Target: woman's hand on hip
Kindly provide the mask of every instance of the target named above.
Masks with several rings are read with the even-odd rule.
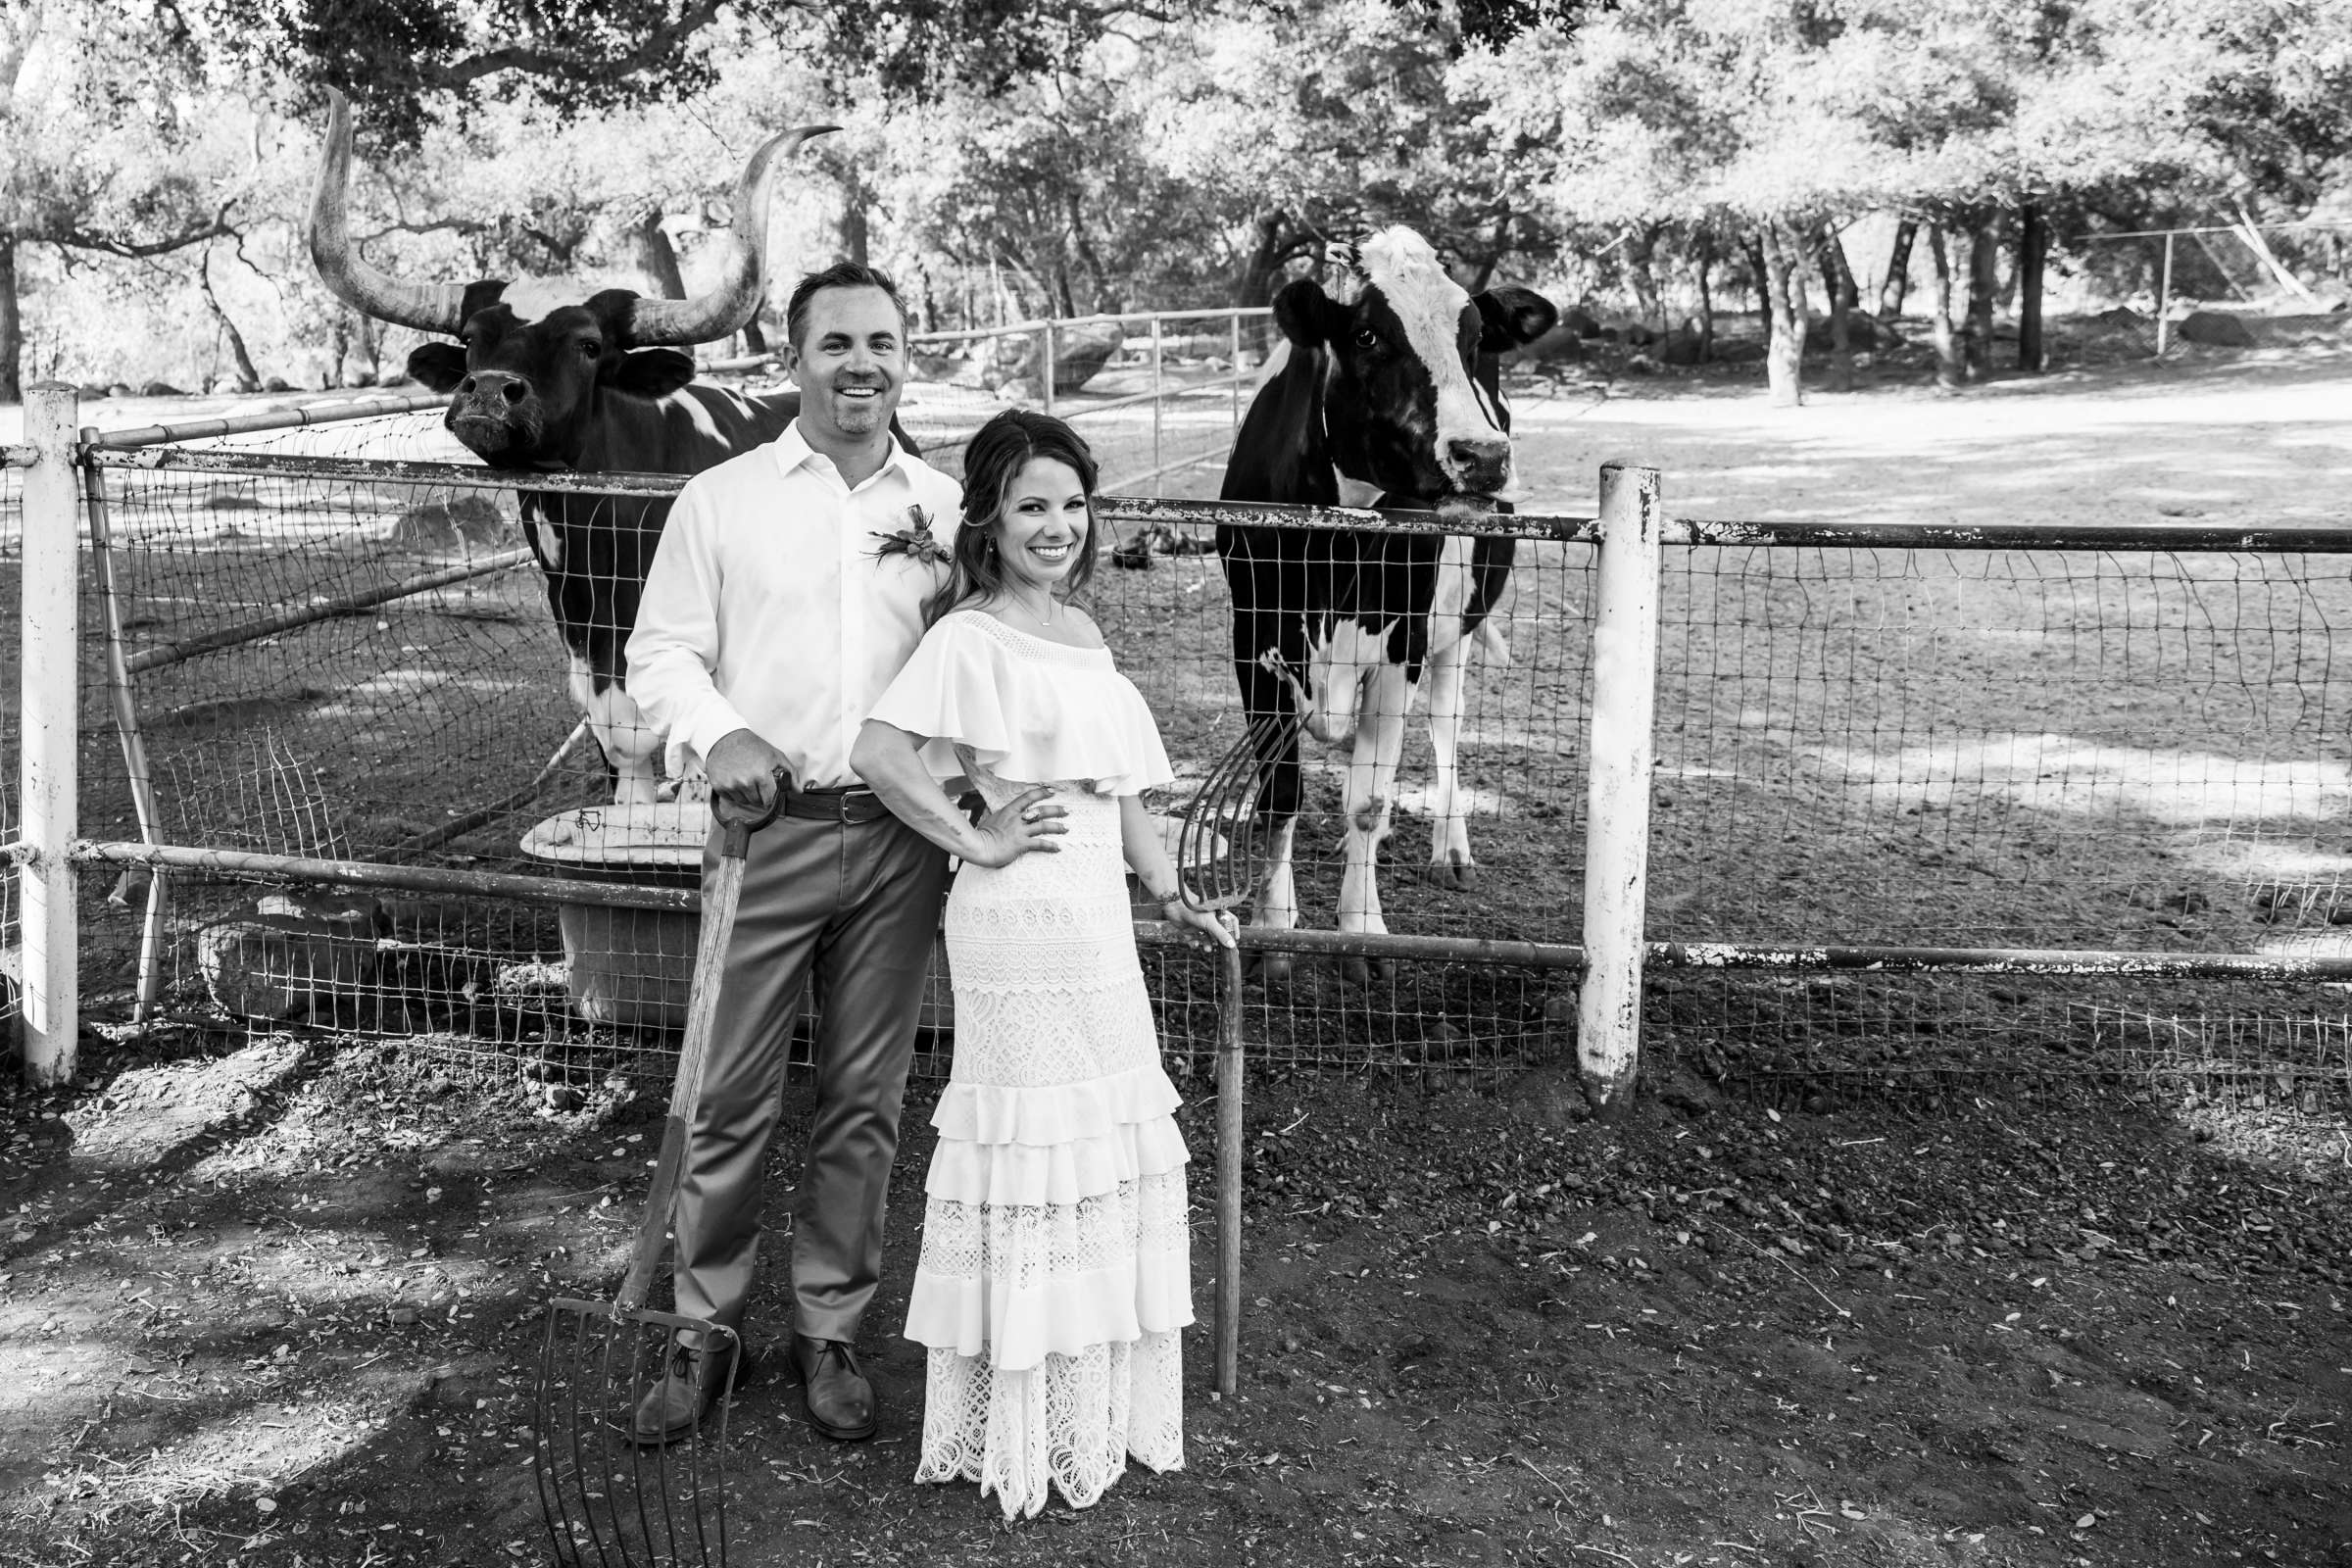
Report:
[[[1042,786],[1033,788],[983,815],[973,829],[979,846],[961,856],[966,861],[988,867],[1004,867],[1026,854],[1037,852],[1058,853],[1060,846],[1053,840],[1067,833],[1066,807],[1051,803],[1053,789]]]

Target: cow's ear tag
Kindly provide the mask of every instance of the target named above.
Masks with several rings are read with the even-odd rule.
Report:
[[[618,390],[650,397],[662,397],[688,384],[694,378],[695,365],[690,354],[671,348],[650,348],[631,351],[621,357],[613,374],[612,385]]]

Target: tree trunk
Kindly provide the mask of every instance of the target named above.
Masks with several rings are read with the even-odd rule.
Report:
[[[348,318],[339,310],[334,318],[329,336],[326,367],[321,385],[328,390],[344,386],[344,362],[349,350],[350,338]]]
[[[1936,359],[1936,386],[1942,392],[1958,391],[1962,382],[1962,368],[1958,352],[1953,318],[1953,280],[1947,235],[1939,222],[1929,225],[1928,236],[1935,273],[1932,306],[1933,340]]]
[[[1770,318],[1768,269],[1762,245],[1751,236],[1745,244],[1745,252],[1750,271],[1751,281],[1760,325],[1768,324]]]
[[[1919,225],[1915,220],[1906,218],[1898,220],[1887,269],[1879,292],[1877,315],[1882,320],[1900,316],[1908,290],[1912,253]]]
[[[657,207],[625,230],[624,236],[632,265],[655,289],[657,298],[685,299],[687,295],[675,251],[661,223],[662,214]]]
[[[870,266],[870,213],[866,190],[855,178],[845,181],[841,228],[842,251],[845,259],[858,266]]]
[[[1993,335],[1994,298],[1997,287],[1998,219],[1989,215],[1971,225],[1969,278],[1965,339],[1967,372],[1970,379],[1982,379],[1990,373]]]
[[[1711,363],[1713,358],[1714,311],[1710,274],[1714,258],[1711,236],[1702,231],[1695,240],[1697,288],[1699,309],[1697,354],[1700,365]]]
[[[1636,296],[1642,321],[1646,325],[1664,328],[1663,310],[1654,270],[1655,251],[1659,229],[1657,225],[1644,225],[1637,230],[1635,239],[1627,246],[1628,277]]]
[[[2048,235],[2046,219],[2038,208],[2028,206],[2024,213],[2019,241],[2017,275],[2019,298],[2019,368],[2032,374],[2043,371],[2046,361],[2043,342],[2043,286]]]
[[[355,318],[356,341],[358,350],[365,361],[368,386],[377,384],[381,378],[382,328],[372,316],[362,313]]]
[[[242,394],[260,391],[261,380],[241,333],[219,300],[210,281],[209,270],[210,249],[200,258],[199,269],[200,290],[209,310],[220,328],[230,349],[235,368],[235,389]]]
[[[22,338],[16,248],[17,236],[12,230],[0,226],[0,403],[22,403]]]
[[[1833,391],[1848,391],[1852,389],[1854,368],[1849,330],[1851,314],[1858,303],[1858,291],[1841,239],[1834,225],[1825,224],[1821,232],[1819,254],[1826,291],[1831,307],[1831,344],[1829,388]]]
[[[1802,403],[1801,359],[1807,324],[1800,239],[1777,219],[1763,226],[1759,236],[1766,270],[1770,331],[1766,364],[1769,400],[1777,406],[1798,406]]]

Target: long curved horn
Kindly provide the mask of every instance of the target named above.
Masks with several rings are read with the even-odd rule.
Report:
[[[768,139],[751,155],[737,183],[729,242],[717,285],[703,294],[681,301],[639,299],[633,305],[630,337],[635,346],[686,345],[725,338],[751,319],[765,298],[767,214],[775,163],[814,137],[841,128],[832,124],[790,128]]]
[[[312,205],[308,237],[311,254],[322,281],[343,303],[375,318],[430,333],[455,334],[463,323],[464,287],[457,285],[424,285],[403,281],[372,267],[359,253],[349,234],[347,207],[352,139],[348,102],[342,92],[329,88],[330,119]]]

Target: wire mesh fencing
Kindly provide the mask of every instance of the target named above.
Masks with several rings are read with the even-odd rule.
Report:
[[[653,803],[615,803],[613,780],[565,676],[573,659],[522,523],[529,501],[513,481],[453,463],[434,409],[307,429],[220,431],[196,446],[98,455],[87,491],[95,546],[82,602],[82,823],[89,836],[259,856],[628,880],[682,890],[696,884],[706,808],[669,777]],[[130,867],[94,886],[84,968],[97,1001],[416,1038],[440,1052],[514,1054],[556,1101],[596,1093],[643,1049],[666,1050],[683,1018],[697,928],[692,911],[299,887],[266,869]],[[1178,953],[1157,960],[1173,1016],[1206,1053],[1216,1033],[1185,997],[1215,987]],[[623,495],[584,494],[586,530],[629,527],[677,483],[651,479]],[[942,967],[935,963],[923,1040],[945,1041],[951,1003]],[[1152,407],[1106,409],[1098,426],[1137,425],[1136,449],[1149,455]]]
[[[2247,551],[1847,549],[1754,545],[1669,555],[1648,932],[1664,940],[2329,956],[2352,951],[2332,920],[2348,854],[2345,695],[2331,641],[2352,616],[2352,585],[2341,554]],[[2117,1055],[2118,1016],[2173,1012],[2245,1020],[2345,1011],[2337,989],[2309,981],[2055,975],[2022,964],[2009,975],[1659,974],[1645,1004],[1655,1039],[1719,1067],[1726,1053],[1809,1094],[1848,1084],[1936,1088],[1981,1075],[2147,1075],[2146,1061]],[[2338,1064],[2332,1096],[2352,1090]]]
[[[1647,936],[1662,943],[2341,956],[2351,773],[2331,641],[2352,608],[2345,556],[2324,548],[1910,544],[1715,524],[1666,551],[1647,867]],[[690,890],[704,819],[665,758],[657,799],[615,804],[610,733],[584,725],[546,576],[523,537],[521,482],[448,464],[431,410],[315,430],[225,435],[203,463],[153,453],[107,460],[96,510],[106,545],[84,608],[83,820],[91,837]],[[1491,520],[1487,537],[1510,542],[1442,721],[1426,646],[1404,709],[1379,710],[1380,671],[1435,598],[1354,630],[1332,594],[1409,535],[1354,524],[1343,538],[1255,516],[1314,564],[1313,601],[1273,606],[1319,627],[1281,675],[1293,705],[1354,691],[1355,717],[1300,733],[1292,868],[1299,923],[1427,938],[1563,945],[1582,941],[1597,551],[1574,517]],[[454,1052],[517,1055],[555,1099],[600,1093],[681,1021],[695,937],[691,905],[626,906],[416,893],[317,894],[220,867],[171,873],[168,899],[125,870],[89,929],[94,989],[178,1007],[419,1038]],[[1720,969],[1677,959],[1653,965],[1642,1008],[1653,1070],[1743,1079],[1771,1094],[1952,1093],[1986,1076],[2176,1078],[2279,1053],[2301,1097],[2348,1091],[2341,1054],[2307,1048],[2298,1021],[2345,1016],[2341,993],[2309,980],[2073,974],[2019,962],[1996,974]],[[1357,956],[1269,966],[1246,998],[1254,1061],[1485,1081],[1574,1046],[1574,967],[1446,956],[1384,964]],[[1210,509],[1111,500],[1090,609],[1159,720],[1180,779],[1154,806],[1178,815],[1242,740],[1262,663],[1235,641],[1238,606]],[[1110,475],[1231,435],[1232,389],[1216,384],[1131,404],[1111,381],[1091,425]],[[1205,1070],[1221,1003],[1206,956],[1154,947],[1146,957],[1177,1062]],[[608,528],[675,485],[566,480]],[[935,971],[920,1061],[943,1070],[954,999]],[[924,417],[986,414],[995,402],[955,387]],[[2153,1018],[2207,1043],[2158,1061]],[[1206,486],[1215,463],[1167,469],[1170,487]],[[1388,724],[1393,778],[1366,736]]]

